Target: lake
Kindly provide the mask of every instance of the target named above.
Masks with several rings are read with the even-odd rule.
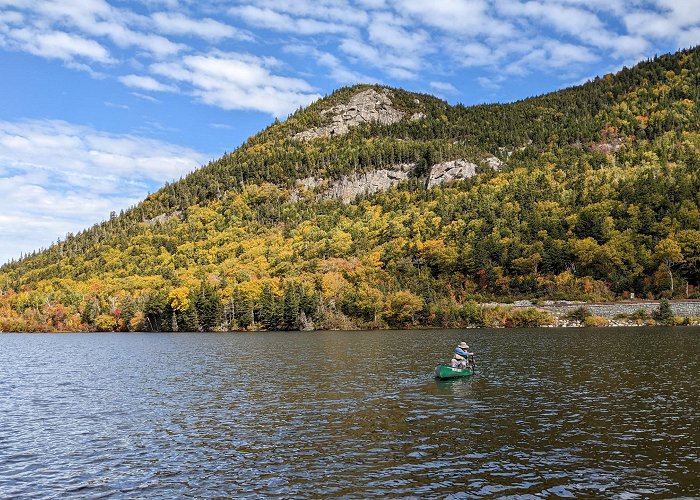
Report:
[[[0,498],[137,497],[146,498],[207,497],[469,497],[520,496],[649,498],[700,495],[700,328],[628,328],[620,329],[442,330],[357,332],[305,332],[138,334],[0,334]],[[478,353],[474,377],[438,383],[431,372],[438,362],[447,361],[454,346],[463,339]]]

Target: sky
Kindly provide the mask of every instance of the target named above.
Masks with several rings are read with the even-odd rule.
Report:
[[[137,203],[151,192],[233,149],[264,127],[340,87],[358,83],[378,83],[437,95],[451,103],[507,102],[577,84],[651,57],[700,44],[700,0],[230,0],[141,0],[0,0],[0,264],[77,232]]]

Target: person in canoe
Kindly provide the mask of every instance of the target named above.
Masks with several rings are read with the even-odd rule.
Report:
[[[462,369],[467,367],[467,363],[466,359],[462,356],[458,354],[454,354],[453,358],[451,359],[450,366],[455,369]]]
[[[474,362],[474,353],[469,351],[469,346],[464,342],[460,342],[454,350],[454,354],[460,356],[464,358],[465,364],[473,366]]]

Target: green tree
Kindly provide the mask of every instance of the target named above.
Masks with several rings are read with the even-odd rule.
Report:
[[[269,283],[265,283],[262,289],[262,293],[260,301],[260,308],[259,315],[261,323],[269,330],[274,330],[279,328],[280,318],[278,305]]]
[[[223,311],[223,305],[220,300],[215,288],[204,281],[201,286],[199,291],[195,299],[195,308],[202,329],[209,330],[215,327],[221,323]]]
[[[657,322],[661,324],[668,325],[672,324],[674,316],[670,303],[667,299],[661,299],[658,309],[653,312],[652,316]]]
[[[406,290],[402,290],[388,295],[385,304],[384,316],[388,323],[393,326],[404,326],[414,323],[416,314],[420,312],[424,306],[424,299],[411,292]]]
[[[656,257],[662,262],[665,267],[670,279],[671,295],[673,295],[674,289],[673,271],[672,268],[674,264],[682,263],[684,260],[680,245],[678,243],[674,238],[669,237],[662,240],[656,245],[655,252]]]
[[[298,329],[299,325],[300,301],[300,289],[296,282],[288,282],[284,289],[283,301],[282,322],[285,329],[292,330]]]

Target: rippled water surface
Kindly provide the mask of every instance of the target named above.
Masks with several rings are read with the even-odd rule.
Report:
[[[0,335],[0,497],[140,497],[144,498],[207,497],[476,497],[521,496],[641,498],[700,495],[700,329],[515,330],[218,334],[116,334]],[[431,369],[462,339],[478,352],[476,376],[451,382],[434,381]]]

